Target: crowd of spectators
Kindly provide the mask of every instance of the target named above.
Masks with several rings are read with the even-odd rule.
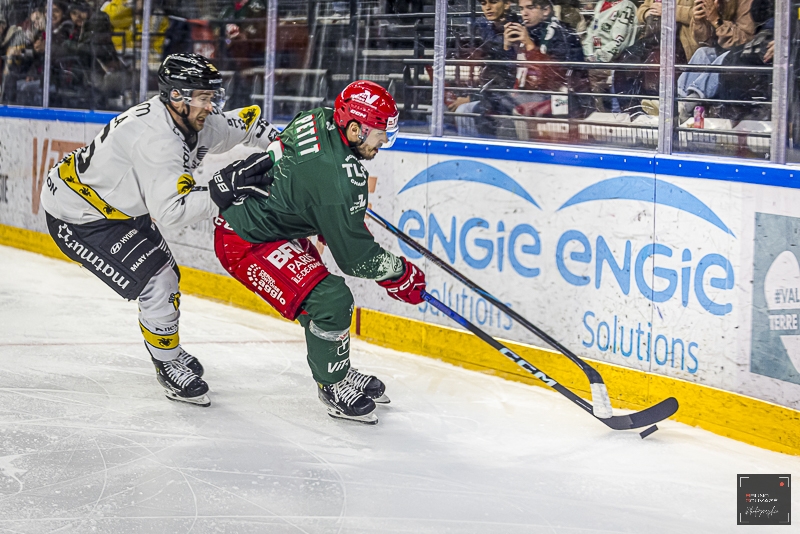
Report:
[[[507,127],[519,117],[537,121],[551,117],[585,120],[608,114],[659,115],[659,74],[662,7],[661,0],[477,0],[481,11],[470,19],[458,18],[447,27],[450,35],[458,25],[469,27],[469,43],[454,48],[448,40],[448,60],[472,60],[446,80],[445,100],[449,123],[460,135],[496,137],[515,129]],[[741,73],[719,67],[770,66],[774,54],[773,21],[775,0],[676,0],[676,65],[709,65],[714,71],[678,70],[677,88],[679,124],[690,127],[699,106],[706,118],[723,117],[732,121],[769,120],[769,105],[747,105],[769,102],[771,95],[771,75],[762,73]],[[141,28],[142,0],[53,0],[49,105],[95,109],[123,109],[138,97],[137,41]],[[240,74],[264,64],[266,0],[216,0],[208,2],[161,0],[155,4],[156,17],[151,20],[152,63],[173,52],[198,52],[212,58],[230,75],[237,106],[249,102],[251,89]],[[45,0],[0,0],[0,104],[42,105],[47,20]],[[433,0],[384,1],[382,9],[389,13],[432,12]],[[279,45],[303,48],[304,66],[321,45],[312,41],[317,32],[308,25],[305,36],[290,44],[285,33]],[[343,1],[333,5],[343,17],[351,13]],[[463,6],[454,4],[451,9],[463,12]]]
[[[116,35],[109,17],[100,6],[81,0],[67,3],[62,0],[55,0],[52,7],[50,105],[60,107],[81,107],[89,109],[120,109],[124,104],[122,95],[131,93],[132,75],[130,64],[115,45],[113,39]],[[0,100],[3,104],[36,106],[43,105],[44,63],[47,21],[46,4],[42,2],[7,2],[0,11],[0,50],[2,65],[2,82],[0,86]]]
[[[477,23],[481,40],[472,53],[450,53],[450,59],[483,58],[506,61],[504,67],[495,63],[482,69],[478,82],[469,87],[459,80],[448,80],[449,111],[453,112],[455,129],[462,135],[494,137],[500,135],[498,128],[504,121],[510,125],[513,116],[588,118],[620,113],[655,116],[659,114],[659,73],[662,8],[661,0],[600,0],[595,2],[562,0],[481,0],[483,19]],[[771,96],[771,73],[743,73],[715,66],[770,66],[774,53],[773,30],[774,0],[676,0],[676,49],[678,112],[680,124],[686,127],[703,127],[693,120],[696,110],[701,109],[704,118],[725,118],[730,128],[742,120],[769,120],[770,106],[749,104],[769,103]],[[707,72],[679,68],[686,64],[712,66]],[[520,61],[551,62],[543,65],[524,64]],[[573,12],[576,7],[580,10],[578,20]]]

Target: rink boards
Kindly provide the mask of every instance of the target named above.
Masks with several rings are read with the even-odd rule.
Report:
[[[657,157],[646,153],[622,153],[406,137],[365,166],[369,169],[372,208],[581,356],[596,361],[617,407],[638,408],[674,394],[682,404],[677,419],[768,448],[800,455],[800,197],[798,169],[719,160]],[[112,114],[5,109],[0,121],[0,242],[59,256],[48,236],[38,201],[40,189],[59,186],[47,182],[47,170],[69,151],[92,140]],[[440,358],[466,367],[534,383],[534,379],[468,334],[452,329],[449,320],[427,306],[412,307],[390,300],[373,282],[350,279],[357,305],[353,328],[358,335],[387,346]],[[563,357],[538,348],[543,344],[505,315],[370,222],[377,240],[395,253],[405,255],[425,268],[430,292],[494,336],[513,341],[516,349],[561,382],[587,397],[589,388],[583,375]],[[265,311],[269,308],[223,273],[212,253],[212,228],[209,220],[184,230],[164,232],[184,270],[182,290]],[[252,150],[241,148],[225,156],[209,155],[195,174],[198,184],[207,180],[216,169]],[[352,181],[369,180],[353,173]]]

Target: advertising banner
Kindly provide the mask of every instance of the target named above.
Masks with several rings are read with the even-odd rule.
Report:
[[[595,168],[393,152],[367,164],[377,178],[375,192],[370,198],[373,209],[505,303],[515,309],[581,356],[720,388],[800,409],[800,332],[797,319],[800,278],[800,220],[779,215],[800,199],[800,193],[792,189]],[[494,336],[545,346],[540,340],[376,225],[371,226],[377,238],[391,250],[417,262],[425,269],[431,293]],[[359,305],[451,327],[451,321],[426,304],[413,308],[385,300],[378,289],[359,282]],[[771,214],[757,212],[756,200],[771,205]]]
[[[800,191],[794,189],[657,174],[596,167],[583,167],[494,159],[390,150],[365,163],[370,175],[370,206],[406,233],[582,357],[707,385],[800,409],[800,214]],[[47,170],[72,149],[89,142],[103,125],[0,118],[0,224],[45,232],[44,215],[38,204],[39,191],[47,186]],[[450,277],[374,223],[367,222],[379,243],[425,269],[429,292],[495,337],[544,346],[542,342],[484,299]],[[180,264],[224,275],[212,251],[213,227],[210,219],[188,228],[163,232]],[[390,300],[375,282],[349,278],[356,305],[434,324],[455,326],[429,305],[411,306]],[[209,155],[193,175],[202,186],[218,168],[253,151],[242,146],[225,155]],[[325,251],[325,264],[336,273],[334,259]]]

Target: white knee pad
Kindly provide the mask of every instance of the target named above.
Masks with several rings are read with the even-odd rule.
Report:
[[[180,314],[179,309],[180,299],[178,275],[171,265],[165,265],[148,282],[139,297],[139,318],[140,326],[147,347],[153,357],[163,361],[174,359],[178,355],[179,343],[178,323]]]

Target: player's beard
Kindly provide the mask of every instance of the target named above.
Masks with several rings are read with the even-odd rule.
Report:
[[[357,146],[356,150],[363,160],[370,160],[374,158],[378,153],[379,149],[373,147],[362,143],[362,144]]]
[[[206,110],[200,111],[193,119],[190,114],[190,116],[187,120],[191,126],[196,132],[200,132],[204,127],[205,123],[205,119],[207,118],[209,114]]]

